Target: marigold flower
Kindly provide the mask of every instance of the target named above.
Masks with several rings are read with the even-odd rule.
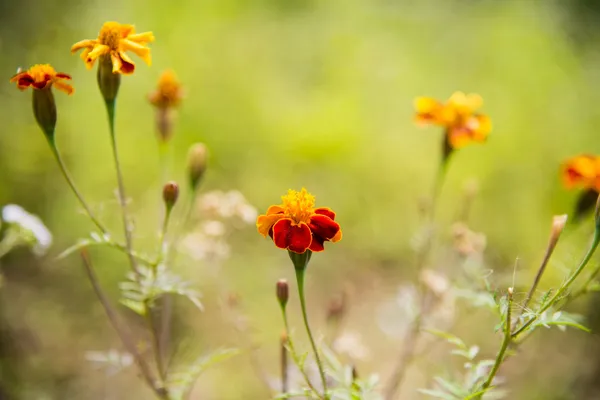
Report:
[[[158,82],[157,89],[153,92],[149,94],[149,100],[151,104],[158,108],[168,108],[177,107],[183,97],[183,92],[182,87],[175,74],[172,70],[165,70],[161,75]]]
[[[339,225],[335,220],[335,214],[330,208],[315,208],[315,197],[309,193],[304,188],[300,191],[289,190],[287,195],[282,196],[282,204],[270,206],[265,215],[260,215],[257,220],[257,231],[265,237],[269,235],[277,247],[301,254],[309,250],[316,252],[324,251],[324,241],[338,242],[343,236]]]
[[[420,97],[416,98],[414,103],[416,111],[415,120],[417,124],[433,124],[445,127],[449,145],[454,149],[460,148],[471,142],[484,142],[492,129],[491,120],[487,115],[475,113],[484,104],[481,96],[474,94],[466,94],[462,92],[455,92],[445,104],[435,99],[426,97]]]
[[[581,187],[582,188],[595,190],[596,192],[600,192],[600,157],[584,154],[571,158],[564,163],[562,167],[562,176],[564,184],[567,188]]]
[[[40,90],[49,88],[53,86],[69,95],[73,93],[74,89],[70,84],[63,82],[65,80],[71,80],[71,76],[64,73],[58,73],[50,64],[36,64],[26,71],[17,73],[10,80],[11,83],[17,83],[17,87],[21,90],[25,90],[30,87],[34,89]]]
[[[112,73],[131,74],[135,71],[135,63],[125,52],[130,51],[137,55],[149,65],[151,65],[151,57],[150,50],[146,45],[155,39],[152,32],[148,32],[136,34],[133,25],[123,24],[115,22],[105,22],[100,31],[97,39],[93,40],[84,40],[76,43],[72,46],[71,51],[73,53],[83,49],[81,56],[85,63],[87,68],[91,69],[98,58],[102,56],[109,56],[112,63]]]

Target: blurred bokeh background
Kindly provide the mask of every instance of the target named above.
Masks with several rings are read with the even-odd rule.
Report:
[[[73,76],[74,96],[56,95],[59,117],[56,140],[82,192],[116,236],[122,233],[106,118],[95,77],[69,49],[78,40],[95,37],[102,23],[109,20],[135,24],[138,31],[154,31],[151,68],[137,59],[137,73],[123,79],[118,101],[117,131],[126,183],[136,227],[135,245],[141,251],[154,251],[162,210],[160,192],[163,181],[154,124],[154,111],[146,99],[163,69],[173,68],[187,91],[178,116],[169,156],[169,178],[184,182],[187,150],[192,143],[203,141],[210,150],[210,162],[202,192],[238,190],[261,213],[289,189],[305,187],[316,195],[318,204],[336,210],[345,239],[312,259],[308,279],[308,301],[315,330],[325,335],[328,302],[348,292],[347,315],[342,330],[360,338],[367,350],[353,359],[360,374],[378,373],[385,380],[393,367],[403,338],[382,328],[381,308],[396,298],[401,287],[416,280],[411,240],[420,227],[419,204],[430,192],[437,167],[442,132],[435,128],[423,129],[413,126],[413,98],[423,95],[445,99],[456,90],[480,93],[495,126],[487,144],[469,146],[454,155],[440,196],[437,247],[449,246],[453,220],[464,205],[464,185],[479,187],[468,218],[471,229],[486,234],[485,266],[495,272],[490,280],[500,291],[512,284],[515,259],[520,258],[515,285],[525,291],[543,254],[553,214],[571,213],[577,194],[563,189],[559,177],[560,161],[579,153],[599,153],[600,100],[599,3],[592,0],[553,1],[505,0],[307,0],[53,1],[0,1],[0,161],[0,205],[15,203],[40,216],[55,237],[50,253],[40,260],[23,248],[2,259],[0,354],[0,399],[150,399],[133,366],[113,375],[86,359],[89,351],[123,350],[93,293],[76,254],[56,262],[55,256],[93,229],[62,178],[31,112],[30,92],[22,93],[7,81],[18,68],[45,62]],[[231,253],[217,264],[183,254],[173,268],[202,291],[205,313],[178,299],[174,317],[175,365],[220,347],[257,348],[209,370],[196,384],[195,399],[267,399],[269,393],[257,375],[277,376],[278,341],[282,328],[274,291],[275,280],[294,277],[289,258],[247,224],[228,237]],[[597,398],[572,389],[593,385],[592,366],[595,336],[573,331],[538,332],[521,354],[502,371],[513,399]],[[452,329],[493,358],[499,342],[492,314],[467,312],[459,302]],[[96,248],[91,253],[101,281],[116,305],[128,264],[125,255],[110,249]],[[420,398],[415,389],[430,386],[432,377],[453,364],[442,344],[439,351],[417,360],[402,389],[402,399]],[[542,286],[558,283],[583,249],[592,225],[585,221],[562,242]],[[290,305],[298,343],[306,347],[295,295]],[[445,253],[437,250],[428,267],[444,269]],[[123,314],[134,327],[144,324],[123,307]],[[384,319],[401,325],[402,312],[395,316],[386,311]]]

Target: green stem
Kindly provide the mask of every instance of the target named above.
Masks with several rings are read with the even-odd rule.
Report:
[[[327,386],[326,379],[323,366],[312,334],[308,320],[306,306],[304,291],[304,285],[305,269],[295,268],[297,282],[301,308],[303,319],[312,349],[313,350],[320,375],[322,383],[324,395],[323,397],[327,400],[329,398],[327,394]]]
[[[495,362],[486,380],[481,388],[482,392],[486,391],[491,385],[493,380],[499,369],[504,359],[506,351],[507,350],[512,339],[511,332],[511,313],[513,298],[513,289],[509,288],[507,299],[507,307],[503,343],[502,341],[501,347],[497,354]]]
[[[147,300],[145,303],[144,301],[145,313],[145,317],[148,328],[152,338],[152,343],[155,360],[158,373],[163,387],[165,386],[166,378],[166,372],[165,367],[163,361],[160,337],[155,323],[155,319],[153,315],[153,309]]]
[[[0,258],[4,257],[8,253],[22,242],[22,237],[13,229],[9,229],[4,237],[0,243]]]
[[[521,333],[527,329],[531,324],[537,320],[541,314],[557,302],[569,287],[573,283],[583,270],[593,255],[600,242],[600,229],[597,228],[594,233],[592,242],[587,252],[577,268],[568,279],[557,291],[553,297],[543,305],[540,308],[530,319],[512,334],[512,338],[516,338]]]
[[[163,249],[165,244],[165,240],[172,209],[172,207],[167,207],[166,211],[161,230],[159,236],[159,245],[158,254],[155,261],[152,264],[155,271],[159,264],[164,260],[164,253]]]
[[[79,201],[81,205],[84,209],[90,219],[103,234],[108,234],[108,231],[104,225],[98,220],[77,188],[67,169],[65,164],[53,140],[48,139],[49,144],[52,152],[56,160],[60,170],[63,176],[67,182],[70,188]]]
[[[291,333],[288,322],[287,313],[285,307],[281,307],[284,324],[287,337],[287,343],[294,362],[297,366],[305,380],[307,384],[314,393],[321,399],[322,397],[312,383],[310,379],[306,373],[304,368],[300,363],[300,359],[297,354],[291,337]]]
[[[108,115],[111,143],[117,176],[118,190],[118,194],[125,234],[125,245],[132,270],[137,274],[137,264],[135,259],[132,255],[133,246],[132,243],[132,233],[127,210],[127,203],[121,167],[118,155],[118,151],[115,130],[115,100],[110,101],[106,101],[106,107]]]

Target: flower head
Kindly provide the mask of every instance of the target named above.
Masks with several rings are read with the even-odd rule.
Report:
[[[17,83],[17,87],[21,90],[25,90],[29,87],[39,90],[50,88],[52,86],[70,95],[74,90],[70,84],[63,82],[65,80],[71,80],[71,76],[64,73],[57,73],[51,65],[47,64],[35,64],[26,71],[17,73],[10,80],[11,83]]]
[[[599,193],[600,189],[600,157],[585,154],[574,157],[565,162],[562,167],[562,176],[564,184],[567,188],[572,188],[577,187],[594,190]]]
[[[24,210],[20,205],[10,204],[2,207],[2,220],[7,224],[18,229],[20,234],[25,242],[30,245],[34,253],[38,256],[44,255],[52,244],[52,235],[48,229],[40,219],[40,218]]]
[[[490,118],[486,115],[475,112],[484,104],[481,96],[474,94],[466,94],[462,92],[455,92],[446,103],[442,103],[432,98],[424,97],[419,97],[415,99],[415,107],[416,111],[415,120],[418,124],[433,124],[442,126],[446,128],[447,139],[450,146],[455,149],[460,148],[471,142],[484,142],[487,138],[492,127]]]
[[[183,91],[180,83],[172,70],[165,70],[161,75],[158,82],[157,89],[153,92],[149,94],[149,100],[151,104],[158,108],[168,108],[177,107],[183,97]]]
[[[151,64],[151,59],[150,50],[146,45],[154,40],[154,35],[150,32],[136,34],[133,25],[123,24],[115,22],[105,22],[100,31],[97,39],[91,40],[84,40],[76,43],[72,46],[71,51],[73,53],[83,49],[81,56],[85,63],[87,68],[91,69],[98,58],[102,56],[109,56],[112,63],[112,73],[131,74],[135,71],[135,64],[131,58],[125,52],[130,51],[137,55],[149,65]]]
[[[265,237],[269,235],[277,247],[301,254],[309,250],[315,252],[324,251],[324,241],[338,242],[343,236],[339,225],[335,220],[335,214],[330,208],[315,208],[315,197],[309,193],[304,188],[300,191],[289,190],[287,195],[282,196],[282,204],[269,207],[265,215],[260,215],[256,223],[258,232]]]

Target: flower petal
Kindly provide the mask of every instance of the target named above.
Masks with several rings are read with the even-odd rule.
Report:
[[[131,59],[125,52],[121,51],[118,54],[120,58],[122,65],[120,69],[121,73],[126,75],[133,74],[133,73],[135,69],[135,63]]]
[[[70,75],[63,73],[58,73],[54,76],[56,76],[56,78],[63,79],[71,80],[72,79]]]
[[[325,241],[322,237],[315,235],[313,235],[311,244],[309,248],[311,251],[316,252],[320,252],[324,251],[324,241]]]
[[[70,95],[74,92],[74,90],[73,86],[64,82],[57,80],[55,80],[54,83],[54,87],[58,90],[62,91]]]
[[[145,33],[134,34],[130,34],[126,39],[140,44],[144,44],[152,42],[156,39],[155,38],[152,32],[143,32]]]
[[[463,127],[457,127],[452,129],[448,133],[450,146],[454,149],[459,149],[463,147],[473,140],[472,137],[472,133],[470,130]]]
[[[293,225],[292,220],[285,218],[279,220],[273,227],[273,240],[276,246],[283,249],[287,249],[293,252],[301,254],[305,252],[310,247],[312,240],[311,230],[307,224],[301,223],[298,225]]]
[[[107,54],[111,51],[109,47],[105,45],[100,44],[96,46],[87,54],[86,64],[91,62],[93,66],[93,61],[94,61],[99,57],[102,55]]]
[[[327,216],[333,220],[335,220],[335,216],[336,216],[335,212],[333,211],[329,208],[325,207],[323,207],[315,209],[314,213],[317,214],[319,214]]]
[[[272,215],[266,214],[268,215],[261,215],[257,218],[257,222],[256,224],[258,232],[266,238],[270,230],[275,223],[285,216],[282,214],[270,214]]]
[[[17,87],[21,90],[25,90],[26,89],[34,83],[34,79],[30,76],[26,74],[19,79],[17,83]]]
[[[340,229],[334,237],[330,240],[332,243],[339,242],[342,238],[342,230]]]
[[[122,39],[120,43],[122,51],[131,51],[137,55],[149,65],[151,65],[151,58],[150,49],[138,43],[126,39]]]
[[[338,233],[340,229],[340,225],[329,217],[325,215],[319,214],[315,214],[310,217],[309,224],[310,230],[316,235],[321,237],[326,240],[331,240]]]
[[[274,205],[269,207],[266,213],[268,215],[276,214],[280,214],[284,213],[284,211],[283,207],[276,205]]]
[[[414,104],[416,111],[415,122],[419,124],[440,123],[440,113],[443,109],[443,105],[438,101],[432,98],[426,97],[419,97],[415,99]]]
[[[82,41],[75,43],[71,48],[71,52],[74,53],[77,51],[81,49],[88,48],[92,48],[96,46],[98,41],[94,40],[82,40]]]

